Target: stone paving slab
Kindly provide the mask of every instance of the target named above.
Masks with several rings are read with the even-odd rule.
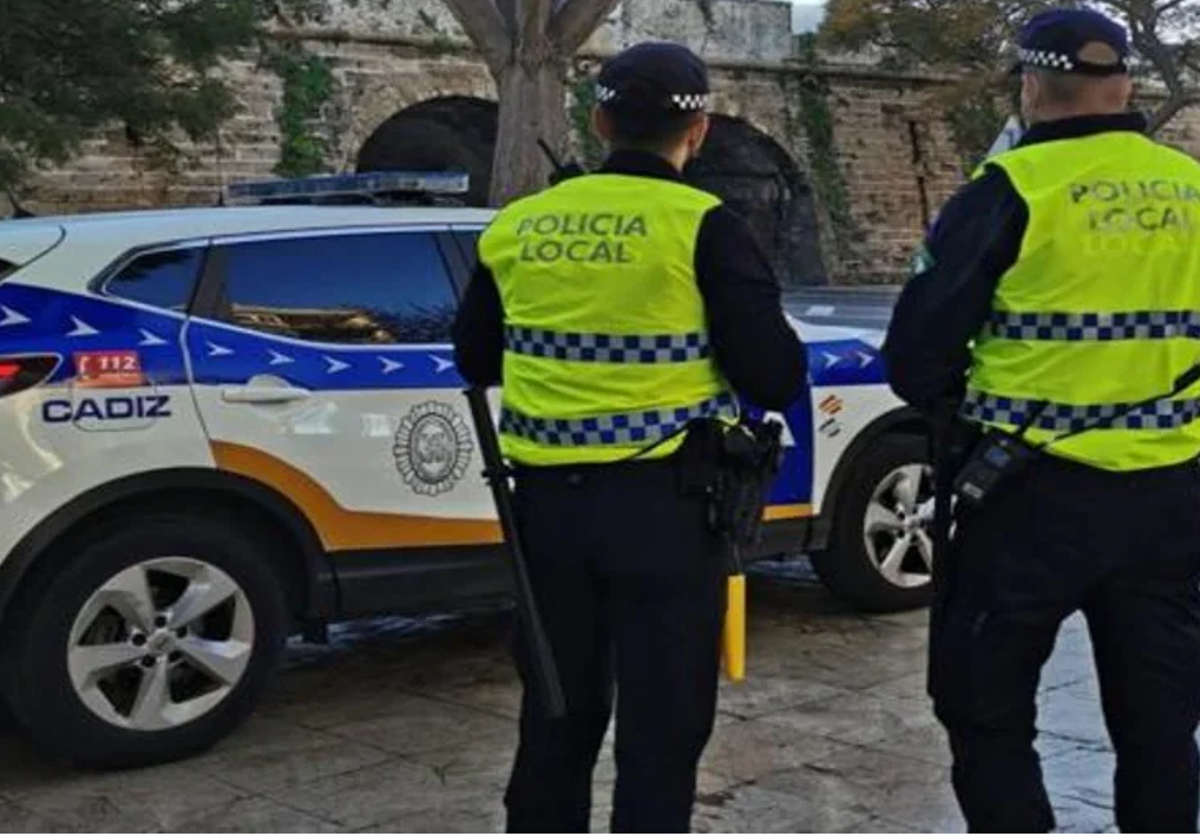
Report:
[[[502,795],[515,745],[520,691],[507,651],[510,623],[504,614],[417,620],[399,618],[337,627],[329,647],[295,644],[258,712],[238,731],[206,754],[168,767],[108,774],[83,773],[44,758],[0,724],[0,829],[11,831],[499,832],[504,828]],[[924,685],[926,613],[868,616],[849,610],[808,580],[786,577],[753,580],[748,682],[723,686],[717,727],[702,766],[694,826],[696,832],[898,832],[961,831],[964,827],[951,791],[946,737],[932,716]],[[1112,832],[1112,756],[1100,714],[1085,627],[1073,618],[1060,639],[1042,685],[1039,743],[1062,831]],[[615,772],[611,727],[595,775],[593,830],[606,831]]]

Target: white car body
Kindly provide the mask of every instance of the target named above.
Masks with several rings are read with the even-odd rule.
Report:
[[[226,273],[238,254],[277,248],[281,254],[350,244],[363,254],[400,236],[437,246],[450,312],[413,305],[415,329],[441,330],[469,275],[474,238],[491,217],[490,211],[459,208],[260,206],[97,214],[0,222],[0,374],[31,359],[55,359],[48,377],[6,394],[0,376],[0,626],[7,635],[53,572],[47,566],[57,546],[84,539],[94,524],[118,517],[136,528],[139,512],[190,497],[274,526],[289,560],[289,611],[299,627],[340,618],[462,603],[507,592],[508,573],[500,558],[500,532],[451,346],[447,340],[334,342],[281,334],[306,319],[335,318],[374,335],[401,335],[407,327],[352,309],[256,309],[229,301]],[[828,324],[837,307],[792,308],[791,322],[807,346],[810,388],[785,415],[788,450],[785,469],[772,495],[762,555],[825,548],[855,457],[881,435],[921,430],[885,384],[878,351],[883,329]],[[185,303],[165,307],[132,298],[158,293],[138,286],[179,265],[197,274]],[[309,292],[285,275],[306,270],[301,255],[276,278],[259,272],[248,284],[288,284],[299,300]],[[395,294],[403,298],[420,266],[395,264]]]

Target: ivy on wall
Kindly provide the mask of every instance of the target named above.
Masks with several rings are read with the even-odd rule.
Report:
[[[834,132],[833,114],[829,102],[830,92],[824,81],[812,75],[807,75],[801,79],[799,95],[799,118],[809,144],[811,174],[815,191],[830,220],[840,256],[848,256],[850,238],[856,230],[851,209],[847,185],[838,160]]]
[[[281,79],[283,90],[282,102],[276,113],[276,121],[281,133],[279,161],[273,170],[281,177],[300,177],[325,170],[329,146],[327,140],[313,130],[313,123],[320,119],[323,109],[333,95],[335,83],[330,61],[326,58],[310,53],[297,43],[272,47],[266,58],[266,65]]]
[[[828,217],[832,228],[833,241],[841,258],[851,257],[851,242],[859,233],[852,214],[847,184],[839,162],[834,133],[834,119],[831,104],[831,90],[823,78],[815,72],[803,74],[799,83],[798,110],[798,126],[791,107],[785,109],[788,132],[794,138],[800,129],[808,140],[810,173],[817,198]],[[797,58],[812,71],[817,71],[819,63],[817,36],[813,33],[805,33],[796,37]]]

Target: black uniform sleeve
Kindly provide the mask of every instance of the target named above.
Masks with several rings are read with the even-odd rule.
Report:
[[[883,348],[889,382],[894,392],[905,402],[930,413],[946,400],[961,400],[970,363],[970,343],[987,323],[999,279],[1017,260],[1029,218],[1028,209],[1003,171],[992,166],[984,176],[966,186],[947,203],[926,241],[914,273],[900,295]]]
[[[779,283],[746,222],[734,212],[720,205],[706,215],[699,230],[695,261],[698,283],[705,302],[715,360],[735,390],[757,406],[770,410],[784,410],[804,393],[807,375],[807,362],[803,344],[784,318]]]
[[[456,362],[460,374],[472,385],[491,386],[500,384],[502,372],[504,314],[501,300],[492,272],[480,261],[469,283],[452,328]]]

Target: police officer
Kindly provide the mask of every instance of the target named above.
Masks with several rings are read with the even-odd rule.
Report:
[[[1034,745],[1038,680],[1064,618],[1082,610],[1094,645],[1103,711],[1117,756],[1115,805],[1118,825],[1125,832],[1195,832],[1198,802],[1196,729],[1200,713],[1200,474],[1200,390],[1185,377],[1200,357],[1200,163],[1147,138],[1145,118],[1130,111],[1129,43],[1123,27],[1092,11],[1053,10],[1031,20],[1021,35],[1022,105],[1028,130],[1016,148],[991,158],[946,207],[928,238],[914,276],[903,290],[885,346],[892,387],[905,401],[933,413],[950,400],[970,434],[946,449],[966,454],[943,467],[941,479],[964,465],[982,432],[1017,434],[1044,448],[1029,465],[1006,476],[977,507],[957,502],[958,526],[939,578],[931,635],[930,687],[937,716],[949,732],[956,794],[971,831],[1048,831],[1055,826]]]
[[[779,286],[746,223],[716,197],[685,184],[681,171],[698,153],[707,133],[708,78],[703,61],[681,45],[644,42],[608,60],[599,73],[593,129],[612,152],[597,173],[569,179],[503,209],[479,240],[480,261],[453,328],[459,370],[473,385],[503,383],[500,434],[503,451],[515,467],[518,515],[535,595],[563,684],[568,715],[553,722],[542,713],[523,639],[517,642],[516,660],[524,685],[519,745],[506,796],[509,831],[587,832],[590,823],[592,773],[616,698],[616,779],[611,827],[615,831],[688,831],[698,762],[714,724],[726,568],[720,542],[707,528],[704,499],[683,492],[684,425],[696,417],[738,415],[738,395],[765,409],[784,409],[802,394],[807,374],[803,347],[783,316]]]

